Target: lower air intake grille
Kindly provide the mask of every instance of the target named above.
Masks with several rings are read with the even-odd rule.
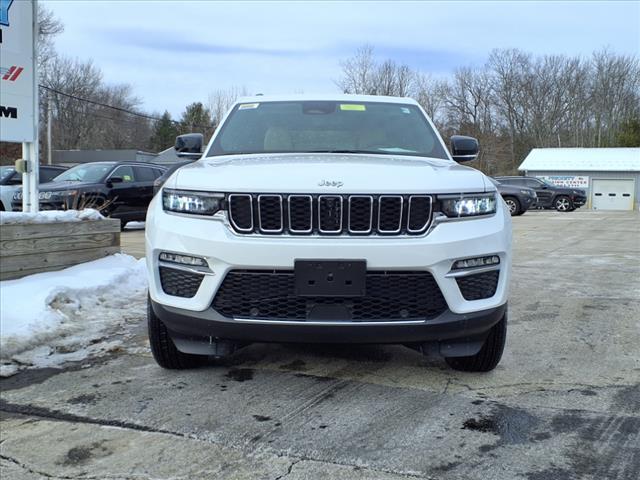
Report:
[[[496,292],[499,276],[499,270],[491,271],[457,278],[457,284],[465,300],[476,300],[489,298],[493,296]]]
[[[159,269],[161,283],[163,291],[169,295],[187,298],[190,298],[195,296],[203,278],[203,275],[167,267],[160,266]]]
[[[432,275],[428,272],[384,272],[368,271],[366,279],[366,295],[361,297],[301,297],[294,294],[295,282],[293,270],[270,271],[235,270],[228,272],[213,301],[213,308],[226,317],[269,320],[298,321],[314,320],[313,312],[319,305],[338,309],[347,318],[336,318],[336,320],[353,321],[394,321],[423,320],[435,317],[447,309],[446,301]]]

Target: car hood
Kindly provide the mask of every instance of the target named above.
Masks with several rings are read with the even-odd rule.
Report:
[[[93,182],[80,182],[62,181],[60,182],[52,182],[44,183],[39,185],[39,191],[52,191],[50,192],[73,190],[88,188],[93,187],[100,184]]]
[[[296,193],[413,193],[482,192],[495,189],[478,170],[460,165],[452,161],[428,158],[386,155],[342,154],[263,154],[259,155],[225,156],[205,158],[179,169],[170,179],[166,186],[187,189],[225,192]]]

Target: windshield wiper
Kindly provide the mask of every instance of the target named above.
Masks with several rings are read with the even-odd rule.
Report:
[[[314,150],[295,152],[298,153],[349,153],[360,154],[358,153],[365,154],[373,154],[386,153],[376,150],[367,150],[345,149],[337,149],[335,150]]]

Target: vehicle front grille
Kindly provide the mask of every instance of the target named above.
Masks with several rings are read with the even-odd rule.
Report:
[[[490,298],[496,293],[499,277],[499,270],[490,271],[456,278],[457,284],[464,298],[469,301]]]
[[[430,225],[432,218],[433,200],[430,195],[338,195],[270,194],[229,194],[227,198],[227,210],[232,228],[239,234],[259,234],[276,235],[281,234],[304,235],[415,235],[424,233]]]
[[[225,317],[280,321],[300,321],[317,320],[316,315],[320,309],[334,309],[338,317],[329,319],[343,321],[395,321],[424,320],[436,317],[447,309],[447,304],[431,273],[420,271],[392,271],[386,272],[368,271],[366,275],[366,295],[359,297],[308,297],[295,295],[295,279],[293,270],[231,270],[225,277],[214,299],[212,307]]]
[[[204,276],[199,274],[162,266],[160,266],[159,269],[161,285],[164,292],[169,295],[187,298],[191,298],[195,296]]]

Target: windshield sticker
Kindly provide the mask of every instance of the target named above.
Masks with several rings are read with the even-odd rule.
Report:
[[[366,111],[366,109],[365,105],[359,104],[340,104],[340,110],[345,111]]]
[[[401,111],[405,114],[409,114],[411,113],[410,109],[405,107],[401,107]]]
[[[239,110],[254,109],[258,108],[259,104],[260,103],[252,103],[248,104],[241,104],[238,109]]]

